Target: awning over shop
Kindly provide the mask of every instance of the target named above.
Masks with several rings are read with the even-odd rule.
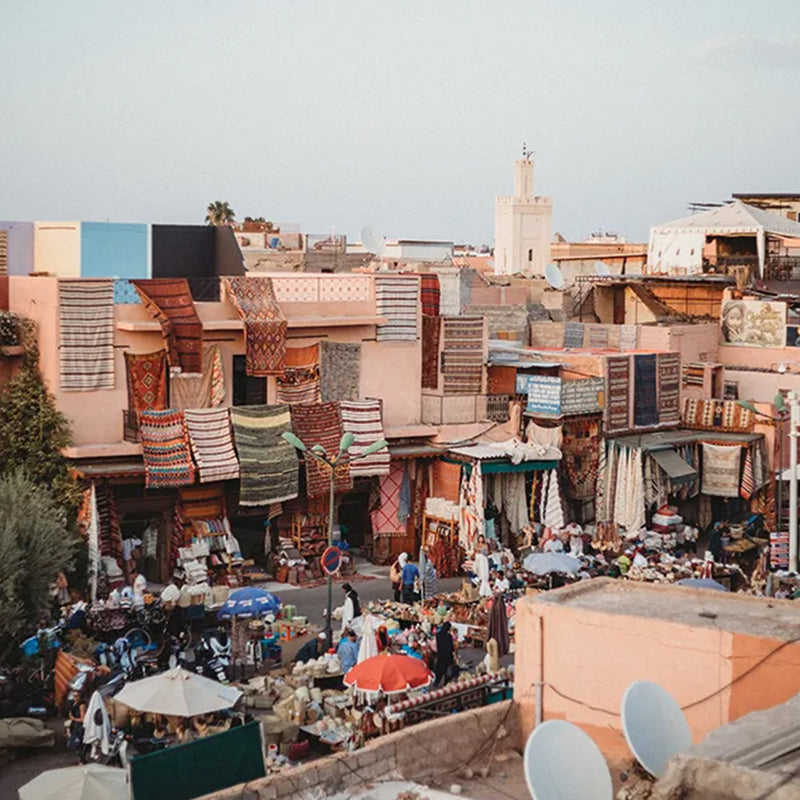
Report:
[[[690,483],[697,478],[697,470],[687,462],[673,449],[665,449],[663,450],[654,450],[649,453],[652,457],[667,474],[673,483]]]

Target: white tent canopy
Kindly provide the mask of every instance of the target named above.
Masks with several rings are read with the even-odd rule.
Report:
[[[82,765],[46,771],[18,789],[20,800],[128,800],[130,794],[125,770],[96,764]]]
[[[707,236],[723,236],[750,235],[756,238],[759,268],[759,274],[763,276],[767,234],[800,239],[800,224],[782,216],[777,212],[760,209],[737,200],[722,206],[682,219],[651,228],[647,263],[656,271],[696,274],[702,271],[703,249]]]

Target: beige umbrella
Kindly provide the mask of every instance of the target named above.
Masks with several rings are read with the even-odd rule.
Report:
[[[125,770],[96,764],[90,764],[53,770],[43,772],[18,790],[20,800],[129,800],[130,794]]]
[[[205,714],[232,707],[243,694],[237,689],[180,668],[176,668],[159,674],[127,684],[114,699],[140,712],[158,713],[169,716],[188,717]]]

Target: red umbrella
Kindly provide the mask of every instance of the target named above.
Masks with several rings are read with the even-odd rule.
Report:
[[[386,694],[396,693],[424,687],[430,684],[434,677],[422,660],[408,656],[391,654],[385,652],[367,659],[353,667],[345,676],[344,683],[362,692],[382,692]]]

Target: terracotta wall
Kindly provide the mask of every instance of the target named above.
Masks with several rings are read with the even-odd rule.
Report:
[[[460,476],[461,470],[460,465],[446,462],[439,460],[435,460],[431,462],[432,484],[432,496],[443,498],[458,503],[459,497]]]

